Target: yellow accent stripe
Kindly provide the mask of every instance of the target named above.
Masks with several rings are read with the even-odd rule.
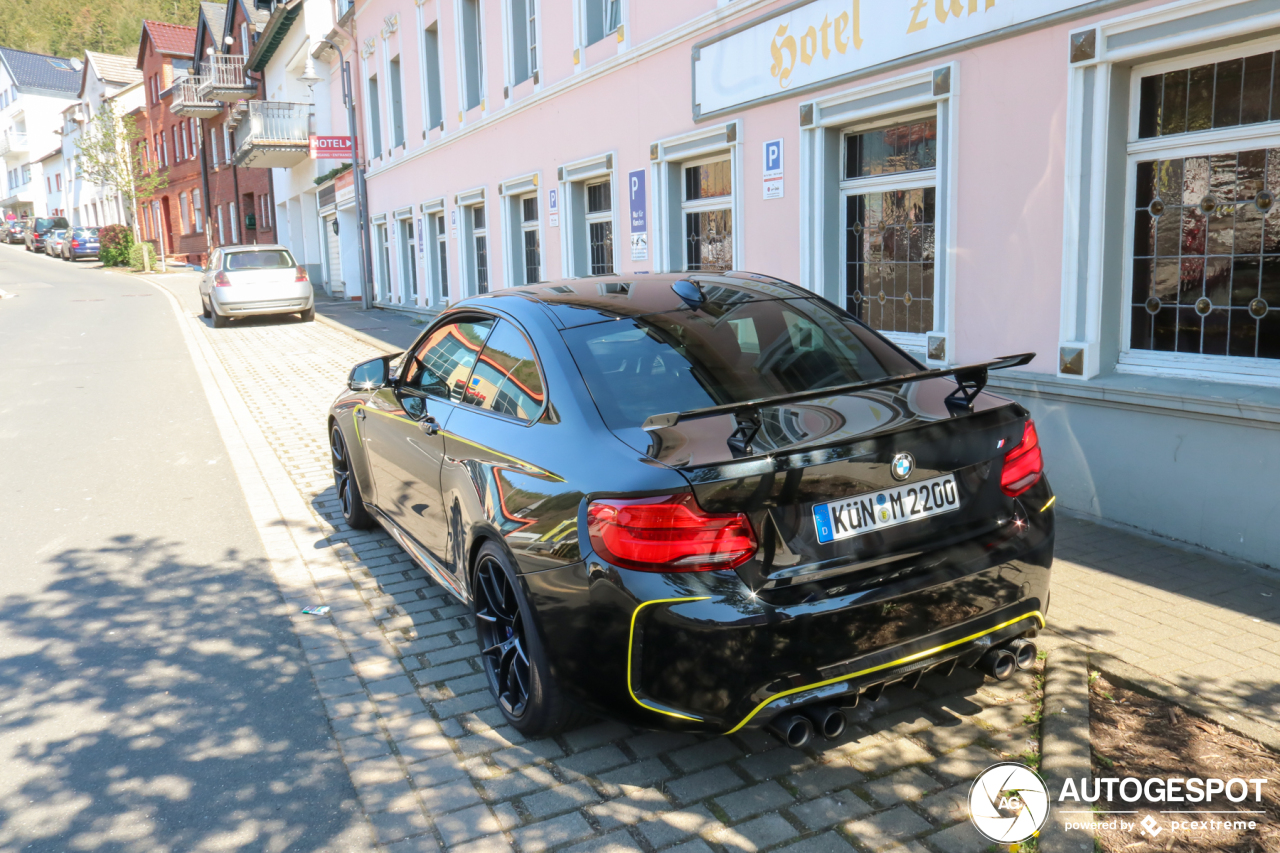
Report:
[[[445,430],[441,430],[440,434],[476,448],[485,452],[490,453],[513,463],[527,473],[531,472],[541,474],[556,482],[565,482],[564,479],[545,469],[514,457],[502,453],[494,449]]]
[[[1041,627],[1045,626],[1045,619],[1039,611],[1033,611],[967,637],[954,641],[883,664],[863,670],[812,684],[783,691],[760,703],[736,726],[724,734],[731,734],[741,729],[757,714],[769,704],[783,697],[862,676],[867,674],[905,664],[931,656],[945,650],[971,641],[1033,616],[1039,621]]]
[[[659,708],[646,703],[637,696],[632,686],[631,679],[635,631],[637,618],[642,609],[650,605],[666,603],[707,600],[711,596],[702,596],[700,597],[670,598],[653,600],[642,602],[633,612],[631,619],[627,661],[627,673],[626,678],[628,690],[633,700],[644,708],[673,717],[699,722],[699,718],[681,714]]]
[[[1056,501],[1056,494],[1041,508],[1040,512],[1043,512],[1050,508]]]

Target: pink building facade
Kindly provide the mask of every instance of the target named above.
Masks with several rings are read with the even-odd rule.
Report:
[[[1274,488],[1280,452],[1280,214],[1272,210],[1280,181],[1280,14],[1247,2],[1188,0],[1165,4],[1053,0],[812,0],[808,2],[579,0],[364,0],[349,14],[368,190],[376,300],[387,307],[430,311],[469,295],[544,280],[730,267],[787,278],[836,302],[930,365],[958,364],[1026,350],[1039,354],[1027,370],[991,381],[1029,406],[1040,424],[1061,506],[1264,563],[1280,563],[1280,491]]]

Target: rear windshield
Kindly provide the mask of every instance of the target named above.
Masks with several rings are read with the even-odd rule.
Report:
[[[99,229],[95,228],[85,228],[76,228],[72,234],[77,238],[88,238],[97,239],[99,235]]]
[[[44,232],[54,228],[65,228],[67,223],[65,218],[57,217],[53,218],[37,218],[35,221],[35,230],[39,232]]]
[[[577,327],[563,334],[610,429],[638,427],[651,415],[756,399],[882,378],[917,371],[920,367],[871,331],[821,301],[806,299],[744,302],[719,316],[687,310]]]
[[[240,252],[230,252],[225,255],[225,269],[229,271],[252,269],[276,269],[291,268],[295,266],[294,260],[287,250],[267,250]]]

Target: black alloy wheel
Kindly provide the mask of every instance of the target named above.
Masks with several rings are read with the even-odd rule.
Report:
[[[531,673],[524,622],[514,589],[503,568],[493,555],[483,555],[476,570],[475,609],[477,632],[484,660],[484,666],[494,693],[505,713],[512,718],[520,718],[525,714],[530,699]]]
[[[335,486],[344,519],[351,528],[359,530],[371,529],[376,525],[376,521],[365,507],[356,477],[352,471],[348,449],[340,427],[335,422],[331,432],[331,455]]]
[[[526,736],[539,737],[582,725],[591,718],[566,698],[553,675],[533,620],[533,611],[526,599],[512,560],[498,544],[488,541],[479,550],[471,580],[472,603],[483,667],[500,711],[509,724]]]

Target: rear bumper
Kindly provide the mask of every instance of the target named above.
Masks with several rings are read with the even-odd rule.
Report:
[[[243,316],[301,312],[310,309],[314,303],[314,296],[308,295],[301,297],[253,301],[231,302],[225,303],[215,297],[214,301],[219,313],[225,316]]]
[[[584,705],[642,726],[726,733],[763,726],[784,709],[819,702],[851,705],[860,691],[904,679],[935,666],[972,666],[986,649],[1045,626],[1054,535],[1053,512],[1037,512],[1020,533],[985,553],[968,546],[930,555],[929,564],[868,589],[775,607],[753,593],[732,571],[663,575],[625,570],[603,563],[594,555],[574,567],[524,574],[556,676]]]

